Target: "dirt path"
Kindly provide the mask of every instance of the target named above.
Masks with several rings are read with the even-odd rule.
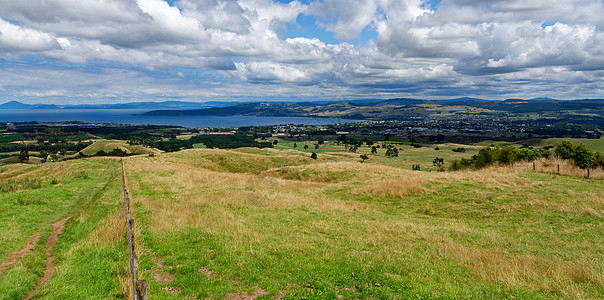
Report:
[[[55,257],[51,255],[51,251],[53,246],[58,240],[59,235],[61,234],[66,222],[71,218],[67,217],[58,222],[52,223],[52,232],[47,242],[46,247],[46,268],[43,276],[38,282],[34,289],[30,291],[28,295],[22,299],[27,300],[40,288],[45,284],[46,284],[53,274],[55,270],[55,266],[54,261]]]
[[[24,257],[34,248],[40,236],[39,234],[34,234],[23,248],[14,252],[11,256],[3,261],[0,265],[0,276],[3,272],[3,269],[11,265],[17,261],[17,259]]]

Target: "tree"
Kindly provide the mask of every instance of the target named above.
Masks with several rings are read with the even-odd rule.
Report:
[[[376,154],[377,152],[377,146],[372,146],[371,148],[371,152],[372,154]]]
[[[433,161],[433,165],[437,167],[439,171],[443,171],[445,170],[444,165],[444,158],[442,158],[436,157]]]
[[[304,145],[304,149],[307,150],[308,149],[308,145]]]
[[[297,144],[295,141],[293,147],[295,149],[297,148]]]
[[[351,152],[355,152],[356,154],[356,152],[358,148],[358,147],[357,145],[353,145],[348,149],[350,153]]]
[[[361,154],[360,157],[362,159],[362,163],[363,162],[369,158],[366,154]]]
[[[315,144],[315,149],[319,149],[319,144]]]
[[[316,161],[317,157],[317,154],[314,152],[312,152],[311,157],[310,155],[311,159],[315,159]]]
[[[496,149],[489,147],[485,147],[479,151],[478,155],[475,156],[474,163],[477,169],[478,168],[482,168],[487,166],[491,164],[496,161],[496,155],[497,149]]]
[[[555,154],[563,159],[572,159],[575,155],[575,146],[570,142],[566,140],[564,140],[559,144],[555,146],[554,152]]]
[[[273,145],[277,145],[278,144],[278,140],[274,140],[273,143]]]
[[[387,147],[386,156],[389,157],[397,157],[398,155],[398,149],[395,147],[391,145],[388,145]]]
[[[49,153],[48,151],[42,150],[40,152],[40,156],[42,163],[45,163],[47,160]]]
[[[574,150],[574,156],[573,158],[577,166],[583,169],[590,167],[591,167],[594,162],[596,158],[596,156],[594,152],[584,144],[579,144],[581,145],[576,146]]]
[[[515,161],[516,157],[515,152],[515,148],[514,148],[510,146],[506,146],[501,148],[498,152],[497,161],[505,165],[513,164]]]
[[[21,150],[19,156],[19,161],[21,162],[25,162],[29,161],[29,154],[28,150]]]

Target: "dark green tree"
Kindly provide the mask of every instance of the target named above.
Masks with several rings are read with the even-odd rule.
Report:
[[[397,157],[398,155],[398,149],[395,147],[391,145],[389,145],[387,146],[386,155],[388,157]]]
[[[507,165],[513,164],[515,161],[516,157],[515,152],[516,152],[515,148],[514,148],[510,146],[506,146],[501,148],[497,152],[497,161],[502,164]]]
[[[25,162],[29,161],[29,154],[28,150],[21,150],[19,156],[18,155],[20,163],[21,162]]]
[[[362,163],[363,162],[369,158],[366,154],[361,154],[360,157],[362,159]]]
[[[583,169],[588,168],[592,166],[596,158],[596,156],[594,152],[584,144],[579,144],[581,145],[576,146],[574,150],[574,156],[573,158],[577,166]]]
[[[555,146],[554,152],[556,155],[563,159],[572,159],[575,155],[575,147],[570,141],[564,140],[559,144]]]
[[[312,152],[311,157],[310,155],[311,159],[315,159],[316,161],[317,157],[317,154],[314,152]]]

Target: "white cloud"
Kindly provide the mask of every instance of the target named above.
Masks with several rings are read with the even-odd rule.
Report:
[[[475,0],[442,0],[436,9],[427,8],[422,0],[330,0],[282,3],[270,0],[179,0],[171,6],[163,0],[0,0],[0,58],[18,58],[33,54],[51,61],[66,62],[86,66],[92,62],[118,63],[119,68],[142,68],[154,73],[174,69],[174,80],[188,81],[186,96],[193,94],[219,96],[219,92],[234,94],[259,86],[257,93],[269,90],[261,87],[271,84],[271,91],[284,83],[290,92],[297,85],[304,85],[307,93],[323,94],[320,90],[339,86],[351,93],[389,95],[415,93],[427,96],[466,91],[499,94],[522,83],[524,93],[529,90],[561,92],[556,86],[572,82],[582,94],[603,90],[597,85],[604,77],[604,3],[600,0],[537,0],[529,2],[518,0],[483,1]],[[315,17],[319,25],[344,42],[332,44],[320,39],[321,33],[314,37],[287,37],[287,27],[295,24],[301,14],[307,17]],[[215,83],[209,92],[209,82],[195,84],[180,68],[212,72]],[[365,31],[375,31],[377,37],[361,46],[350,44]],[[144,94],[185,93],[177,89],[146,86]],[[38,90],[41,96],[47,91],[76,91],[82,86],[73,87]],[[77,95],[113,95],[106,90]],[[229,92],[228,86],[237,86],[240,90]],[[121,88],[114,95],[129,94]],[[0,76],[8,72],[0,69]],[[92,78],[100,75],[86,74]]]
[[[12,24],[0,18],[0,52],[21,51],[41,51],[59,48],[59,44],[55,38],[50,34]]]

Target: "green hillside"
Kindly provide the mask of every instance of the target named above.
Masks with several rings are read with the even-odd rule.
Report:
[[[98,152],[102,150],[108,153],[117,148],[122,150],[129,154],[138,154],[159,153],[160,151],[156,149],[149,148],[139,145],[131,145],[124,141],[116,140],[100,140],[95,142],[91,145],[80,151],[82,153],[87,156],[94,156]]]

